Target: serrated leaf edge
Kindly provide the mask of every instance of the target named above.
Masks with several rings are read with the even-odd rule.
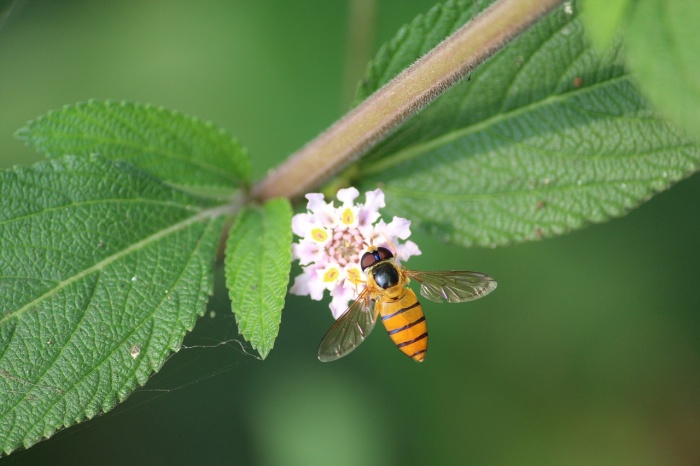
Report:
[[[14,133],[15,137],[30,146],[34,146],[29,140],[32,126],[68,110],[77,110],[84,114],[84,109],[91,106],[100,106],[103,110],[108,111],[112,117],[138,132],[140,130],[131,126],[121,118],[111,111],[110,106],[158,111],[194,123],[201,124],[207,128],[216,130],[218,134],[227,138],[237,147],[243,157],[239,157],[235,164],[235,175],[224,171],[224,175],[237,185],[246,186],[249,182],[251,167],[249,154],[247,149],[241,145],[239,140],[231,135],[224,129],[209,121],[158,105],[137,103],[124,100],[118,101],[109,100],[89,99],[89,100],[72,104],[67,104],[58,109],[52,110],[27,122],[28,123]],[[171,158],[197,166],[206,172],[222,175],[222,171],[220,167],[210,165],[197,158],[184,158],[176,154],[159,148],[158,152]],[[119,143],[145,152],[153,147],[116,140],[101,138],[91,138],[102,142]],[[86,119],[96,126],[109,130],[100,120]],[[55,157],[65,155],[51,152],[47,152],[48,157]],[[177,185],[188,186],[198,186],[197,184],[180,183]],[[238,163],[245,163],[243,170],[238,170]],[[158,127],[167,131],[168,129],[159,124]],[[149,120],[153,121],[150,115],[146,115]]]

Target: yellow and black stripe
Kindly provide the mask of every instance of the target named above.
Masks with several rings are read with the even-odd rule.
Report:
[[[411,289],[406,287],[403,294],[395,299],[379,299],[377,303],[382,321],[389,335],[399,349],[408,356],[419,362],[423,362],[427,350],[428,338],[427,326],[422,308],[415,294]]]

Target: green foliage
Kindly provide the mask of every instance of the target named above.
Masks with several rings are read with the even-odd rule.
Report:
[[[227,194],[239,186],[248,184],[250,175],[250,162],[246,151],[224,131],[210,123],[172,111],[148,105],[92,100],[88,102],[69,105],[34,120],[18,132],[19,137],[50,157],[61,156],[65,154],[84,155],[96,154],[113,159],[124,159],[169,183],[204,194]]]
[[[173,189],[126,163],[116,163],[102,158],[70,156],[34,166],[0,172],[0,198],[4,199],[0,215],[0,384],[0,450],[8,453],[21,445],[27,447],[62,428],[109,410],[161,367],[170,352],[178,349],[185,333],[193,327],[196,317],[203,313],[212,288],[212,267],[223,220],[213,203]]]
[[[239,331],[264,359],[272,348],[278,333],[289,277],[291,262],[291,245],[292,236],[291,225],[292,211],[288,199],[274,199],[262,206],[245,208],[239,213],[229,234],[226,246],[226,260],[225,264],[226,282]]]
[[[700,158],[698,147],[652,111],[635,88],[616,48],[600,56],[586,42],[579,19],[562,9],[546,18],[474,72],[470,80],[460,83],[380,144],[354,168],[366,187],[381,184],[387,196],[387,211],[409,218],[442,238],[463,245],[493,245],[537,239],[559,234],[622,214],[697,169]],[[416,19],[379,52],[360,88],[360,97],[369,94],[467,20],[476,8],[471,2],[449,2]]]
[[[248,187],[251,168],[246,151],[222,130],[194,118],[148,105],[91,101],[56,110],[30,123],[18,135],[53,160],[31,167],[0,171],[0,310],[0,450],[7,453],[22,445],[29,446],[60,429],[110,409],[158,370],[204,311],[212,288],[212,271],[225,221],[237,213],[225,247],[226,284],[240,332],[265,359],[278,333],[289,276],[292,210],[288,200],[278,198],[263,205],[238,205]],[[587,43],[575,10],[562,9],[533,28],[377,146],[347,173],[366,187],[383,186],[389,212],[411,220],[447,240],[464,245],[496,245],[551,236],[620,215],[698,168],[700,152],[694,143],[654,113],[635,88],[617,47],[598,54]],[[669,102],[668,113],[677,114],[685,101],[684,119],[697,128],[696,62],[673,42],[693,43],[690,25],[698,10],[647,0],[632,8],[618,2],[615,14],[601,28],[598,41],[608,41],[618,24],[625,24],[640,82],[664,89],[655,99]],[[379,52],[359,90],[357,100],[368,96],[491,2],[453,0],[416,19]],[[638,54],[654,27],[663,40],[645,44],[668,56],[666,66],[648,66],[651,55]],[[679,28],[646,22],[649,13],[668,13]],[[665,85],[670,73],[683,81],[680,86]]]
[[[700,2],[684,0],[616,0],[612,3],[604,0],[587,0],[584,4],[584,18],[594,44],[600,49],[608,45],[616,34],[623,37],[630,66],[641,89],[652,101],[654,105],[696,137],[700,136],[700,62],[697,57],[700,46],[700,35],[697,30],[700,19]]]
[[[583,19],[589,36],[592,43],[599,51],[603,51],[612,45],[613,42],[623,29],[628,11],[635,1],[625,0],[585,0],[580,3],[583,9]]]

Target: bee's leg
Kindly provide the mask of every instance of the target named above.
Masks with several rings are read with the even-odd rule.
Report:
[[[350,269],[348,272],[348,278],[355,288],[355,292],[359,294],[358,286],[363,284],[366,285],[367,281],[363,279],[362,280],[361,272],[358,271],[360,270]],[[356,272],[354,273],[351,272]]]

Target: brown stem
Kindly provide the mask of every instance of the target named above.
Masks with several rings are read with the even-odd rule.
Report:
[[[253,198],[262,201],[276,197],[295,198],[318,186],[326,179],[336,173],[354,159],[366,152],[370,147],[416,112],[430,103],[487,58],[499,50],[520,33],[561,4],[563,0],[498,0],[474,18],[372,95],[316,138],[308,143],[262,180],[253,189]]]

